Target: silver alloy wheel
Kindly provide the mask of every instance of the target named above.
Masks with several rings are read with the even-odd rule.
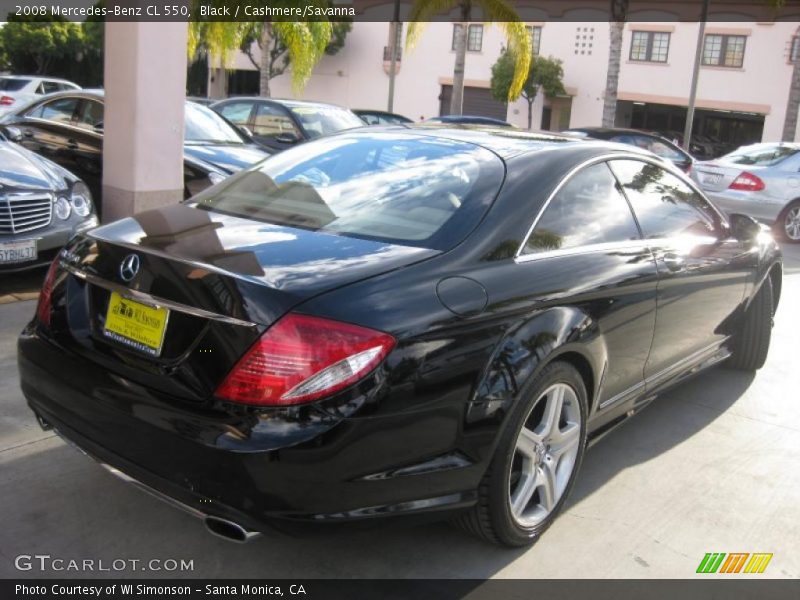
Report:
[[[800,206],[796,206],[787,212],[784,221],[784,229],[788,238],[794,241],[800,240]]]
[[[543,522],[554,509],[564,492],[572,474],[578,455],[581,431],[581,415],[578,397],[572,387],[564,383],[556,383],[547,388],[535,403],[528,414],[517,438],[509,482],[509,503],[512,516],[518,524],[524,527],[531,527]]]

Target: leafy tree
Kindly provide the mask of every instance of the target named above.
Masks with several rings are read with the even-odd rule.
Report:
[[[260,95],[270,96],[270,79],[282,72],[291,64],[292,85],[297,92],[306,84],[316,65],[330,46],[332,40],[341,47],[347,32],[340,31],[338,37],[334,35],[331,21],[318,21],[302,22],[278,20],[266,20],[260,23],[193,20],[190,24],[189,55],[193,57],[200,46],[204,47],[212,60],[225,63],[232,52],[246,48],[248,52],[254,41],[262,51],[259,64],[250,56],[260,73]],[[207,6],[235,8],[236,2],[232,0],[215,0],[211,2],[204,2]],[[288,0],[272,0],[267,3],[262,1],[262,5],[274,8],[282,6],[290,7],[297,4]],[[309,0],[310,7],[325,8],[331,3],[321,0]]]
[[[520,94],[527,102],[527,117],[528,129],[532,128],[532,107],[540,89],[549,97],[565,94],[566,92],[562,82],[563,74],[562,61],[551,57],[534,56]],[[504,49],[501,55],[492,67],[491,90],[492,94],[496,99],[504,102],[508,99],[511,86],[513,82],[515,66],[515,59],[508,50]]]
[[[80,25],[68,21],[63,17],[51,15],[18,17],[11,14],[5,26],[0,29],[0,36],[10,69],[15,72],[45,75],[58,74],[53,72],[54,66],[65,60],[72,60],[83,48],[83,33]]]
[[[420,37],[426,21],[431,21],[437,14],[459,8],[461,25],[456,32],[455,60],[450,114],[462,114],[464,86],[464,74],[467,48],[468,24],[473,19],[473,8],[479,8],[485,20],[493,22],[503,28],[508,46],[508,51],[514,59],[514,73],[509,87],[507,100],[512,101],[519,97],[530,65],[532,53],[531,36],[511,4],[505,0],[415,0],[410,13],[406,45],[409,49],[414,47]]]
[[[280,36],[272,36],[269,51],[268,74],[270,79],[283,74],[291,63],[291,58],[286,45]],[[239,49],[246,55],[257,70],[261,71],[261,65],[254,56],[253,51],[254,44],[260,46],[263,23],[248,23],[249,27],[245,28]],[[331,38],[324,50],[326,55],[334,55],[344,47],[347,34],[352,30],[352,21],[331,22]]]

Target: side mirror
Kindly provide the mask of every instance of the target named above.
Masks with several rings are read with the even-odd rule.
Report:
[[[19,128],[15,127],[6,127],[6,135],[9,141],[16,142],[20,142],[23,140],[23,136],[22,132]]]
[[[761,231],[761,225],[754,219],[747,215],[735,213],[729,216],[732,234],[738,240],[747,242],[752,241],[758,236]]]
[[[289,144],[293,144],[297,143],[300,139],[295,133],[289,132],[283,132],[275,137],[275,141],[282,143]]]
[[[248,127],[243,125],[240,125],[236,127],[238,127],[239,131],[249,138],[253,138],[253,134],[252,132]]]

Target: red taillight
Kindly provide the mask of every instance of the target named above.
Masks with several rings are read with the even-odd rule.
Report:
[[[51,264],[47,273],[41,289],[36,313],[38,321],[45,326],[49,326],[51,317],[51,308],[52,294],[54,282],[57,272],[60,260],[58,254]]]
[[[343,389],[359,380],[377,366],[395,346],[395,339],[388,334],[349,324],[305,315],[289,314],[268,329],[238,362],[216,391],[217,397],[234,402],[265,406],[278,406],[293,405],[314,400]]]
[[[5,95],[1,96],[0,97],[0,105],[3,106],[8,106],[12,105],[15,101],[16,100],[12,97]]]
[[[765,185],[762,179],[748,172],[744,171],[730,184],[729,189],[747,191],[760,191],[764,189]]]

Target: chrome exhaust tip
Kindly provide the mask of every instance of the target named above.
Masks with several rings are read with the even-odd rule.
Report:
[[[53,425],[51,424],[38,413],[34,413],[37,422],[43,431],[48,431],[53,430]]]
[[[249,530],[237,523],[222,518],[211,516],[205,516],[204,521],[205,527],[211,534],[229,541],[240,543],[246,543],[260,536],[260,532]]]

